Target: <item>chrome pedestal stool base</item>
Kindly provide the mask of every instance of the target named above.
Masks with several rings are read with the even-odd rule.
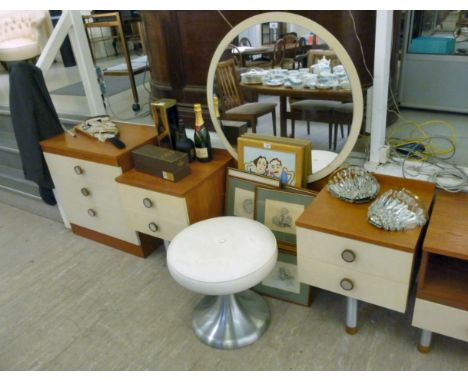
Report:
[[[198,303],[193,314],[192,325],[196,335],[202,342],[212,347],[220,349],[233,349],[246,346],[256,341],[266,330],[270,322],[270,312],[266,302],[261,296],[250,290],[236,294],[217,296],[206,296]]]

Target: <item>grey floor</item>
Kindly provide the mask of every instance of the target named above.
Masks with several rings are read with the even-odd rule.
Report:
[[[468,370],[468,343],[438,335],[434,336],[432,352],[425,356],[415,350],[419,331],[411,326],[411,306],[405,315],[362,303],[359,310],[360,332],[354,336],[347,335],[343,329],[345,303],[342,297],[319,290],[315,291],[315,300],[310,308],[299,306],[268,298],[272,313],[272,323],[263,337],[252,346],[232,351],[210,349],[196,339],[191,330],[191,313],[200,296],[181,288],[167,272],[164,250],[159,250],[143,260],[74,235],[61,224],[0,203],[0,370]]]

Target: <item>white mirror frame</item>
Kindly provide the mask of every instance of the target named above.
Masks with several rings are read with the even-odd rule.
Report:
[[[207,83],[207,102],[211,119],[217,133],[220,139],[230,154],[238,161],[238,156],[236,151],[227,140],[215,115],[213,96],[214,80],[217,65],[226,47],[237,36],[246,29],[258,24],[273,21],[296,24],[308,29],[316,34],[336,53],[337,57],[343,65],[347,73],[351,87],[353,102],[353,117],[349,135],[346,143],[336,158],[321,170],[308,176],[308,183],[314,182],[327,176],[340,166],[346,159],[352,150],[358,138],[363,118],[363,95],[360,80],[356,69],[350,57],[345,49],[337,39],[326,29],[319,24],[305,17],[291,13],[281,12],[269,12],[253,16],[243,21],[232,28],[221,41],[216,50],[212,58],[208,72]]]

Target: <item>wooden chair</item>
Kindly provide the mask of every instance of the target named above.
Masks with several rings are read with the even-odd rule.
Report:
[[[222,61],[226,61],[230,59],[233,59],[236,67],[239,67],[240,63],[241,55],[240,51],[237,46],[233,44],[229,44],[227,48],[226,48],[221,56],[220,60]]]
[[[347,125],[347,135],[349,135],[350,127],[352,122],[353,110],[353,103],[342,103],[338,101],[301,100],[290,102],[291,116],[291,123],[292,137],[295,137],[295,120],[305,120],[307,123],[307,132],[310,136],[310,122],[327,123],[329,128],[329,149],[336,152],[338,133],[338,127],[340,127],[341,137],[344,138],[344,125]]]
[[[252,45],[250,41],[247,37],[242,37],[239,42],[239,45],[242,46],[247,46],[252,47]]]
[[[353,113],[353,103],[342,103],[333,108],[333,113],[332,117],[334,125],[334,133],[333,146],[333,150],[336,151],[337,139],[338,127],[340,127],[341,137],[344,138],[344,131],[343,126],[346,125],[347,127],[347,136],[349,136],[350,131],[350,127],[352,123]]]
[[[285,50],[286,44],[284,39],[278,39],[275,44],[274,47],[271,66],[272,68],[279,67],[283,68],[283,64],[285,57]]]
[[[244,97],[239,85],[239,79],[236,73],[235,64],[233,58],[226,61],[219,62],[216,71],[216,78],[217,88],[220,95],[222,113],[221,118],[225,120],[249,122],[253,133],[256,133],[257,119],[262,116],[272,112],[273,134],[276,135],[276,103],[261,103],[257,102],[249,103],[244,103]]]
[[[329,128],[329,149],[332,149],[334,142],[332,142],[334,129],[333,114],[333,107],[338,106],[341,102],[332,101],[302,100],[301,100],[290,103],[291,115],[291,137],[295,138],[295,120],[305,120],[307,123],[307,133],[310,134],[310,122],[327,123]]]
[[[296,63],[295,58],[298,53],[299,45],[299,41],[295,33],[289,33],[284,35],[282,39],[284,40],[285,46],[285,53],[284,58],[282,64],[282,68],[291,69],[296,69]]]

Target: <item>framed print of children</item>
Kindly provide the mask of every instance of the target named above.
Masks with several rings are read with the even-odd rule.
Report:
[[[245,164],[245,170],[252,173],[259,175],[267,175],[268,162],[266,157],[261,155],[251,161]]]
[[[284,184],[295,185],[296,157],[296,153],[250,146],[243,146],[243,156],[242,154],[243,169],[248,172],[273,178],[278,179]]]
[[[268,176],[279,179],[281,184],[293,184],[294,180],[294,172],[290,171],[284,166],[282,165],[282,161],[278,158],[275,157],[269,161]]]

